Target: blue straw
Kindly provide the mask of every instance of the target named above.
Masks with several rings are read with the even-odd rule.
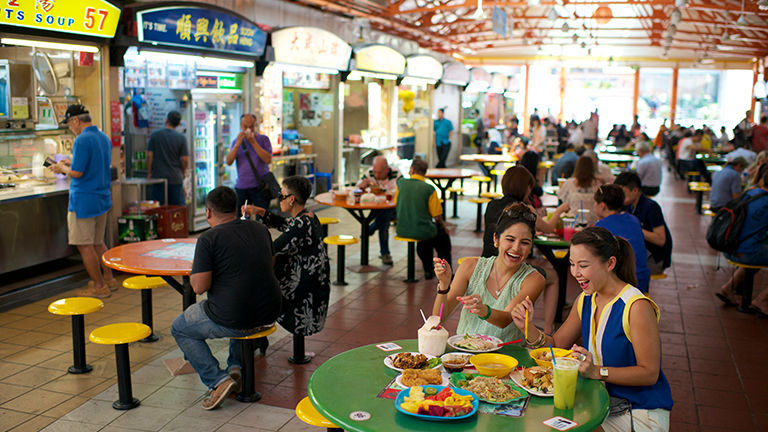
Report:
[[[549,344],[549,347],[552,357],[553,366],[556,366],[556,362],[555,357],[552,346],[553,345]]]
[[[580,209],[579,216],[581,219],[582,224],[584,222],[583,215],[583,200],[580,200]]]

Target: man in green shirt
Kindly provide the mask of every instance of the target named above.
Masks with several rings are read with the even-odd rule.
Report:
[[[443,219],[441,202],[434,187],[426,183],[425,176],[427,169],[427,163],[420,159],[414,159],[410,169],[410,178],[400,177],[397,181],[396,211],[398,220],[396,231],[398,236],[419,240],[417,244],[417,254],[422,262],[425,274],[425,279],[431,279],[435,277],[434,271],[433,258],[435,251],[437,256],[451,264],[451,242]]]

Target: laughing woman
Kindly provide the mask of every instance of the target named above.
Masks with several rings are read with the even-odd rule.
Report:
[[[602,425],[602,429],[609,432],[617,431],[656,432],[669,431],[669,415],[673,404],[669,384],[661,369],[661,344],[658,327],[659,311],[657,305],[636,288],[634,256],[631,245],[621,237],[614,237],[606,228],[590,227],[574,235],[570,247],[571,273],[578,282],[582,290],[565,322],[552,337],[533,327],[529,329],[529,338],[526,342],[530,347],[553,346],[571,349],[584,355],[578,370],[583,378],[603,380],[611,399],[610,414]],[[527,299],[513,309],[512,318],[518,328],[524,329],[526,310],[532,321],[533,303]],[[580,337],[588,348],[574,345]]]
[[[509,341],[521,338],[523,333],[512,323],[511,310],[528,296],[533,302],[538,298],[545,286],[545,278],[525,261],[531,253],[535,233],[536,215],[529,207],[521,203],[515,203],[503,210],[497,222],[493,239],[499,253],[495,256],[467,259],[460,265],[452,283],[450,269],[439,258],[435,258],[435,272],[438,278],[437,296],[433,308],[433,315],[438,315],[441,305],[444,305],[444,316],[449,316],[459,303],[463,304],[456,334],[476,333],[498,337],[504,341]]]

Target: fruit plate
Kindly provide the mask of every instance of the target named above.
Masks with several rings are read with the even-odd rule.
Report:
[[[479,404],[478,398],[471,392],[458,388],[451,388],[455,393],[461,395],[473,395],[472,407],[472,411],[464,415],[455,417],[446,417],[425,415],[412,413],[405,410],[399,406],[404,402],[404,398],[410,394],[408,390],[401,391],[398,395],[395,401],[395,406],[398,411],[406,415],[412,416],[423,420],[434,421],[450,421],[464,419],[473,416],[477,412]],[[435,390],[435,394],[443,390],[446,386],[427,385],[421,386],[425,391],[430,388]]]

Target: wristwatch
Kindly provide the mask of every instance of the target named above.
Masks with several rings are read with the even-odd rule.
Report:
[[[609,374],[608,370],[609,369],[605,367],[601,367],[599,371],[600,372],[600,376],[603,380],[607,379]]]

